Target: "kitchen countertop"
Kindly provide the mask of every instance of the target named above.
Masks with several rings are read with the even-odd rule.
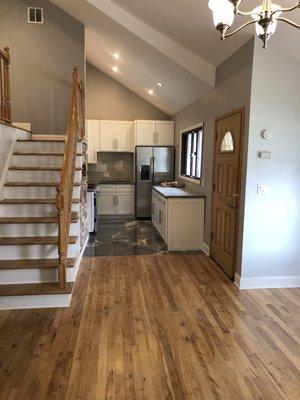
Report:
[[[205,196],[189,191],[183,188],[169,187],[153,186],[153,189],[161,195],[166,198],[205,198]]]

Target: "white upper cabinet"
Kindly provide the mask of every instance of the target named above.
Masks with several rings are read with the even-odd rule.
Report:
[[[88,163],[92,163],[96,164],[97,162],[97,150],[98,152],[100,147],[99,144],[99,121],[97,120],[87,120],[87,125],[86,134],[88,144],[87,153],[88,159]]]
[[[156,145],[164,145],[162,146],[174,145],[174,122],[172,121],[157,121],[156,124],[156,136],[157,140]]]
[[[169,146],[174,145],[174,121],[163,121],[141,120],[136,120],[135,123],[135,145],[156,146]]]
[[[100,120],[100,151],[115,151],[115,141],[116,125],[115,121],[110,121]]]
[[[147,145],[151,146],[154,144],[155,140],[156,121],[146,120],[137,120],[139,121],[135,121],[135,145]]]
[[[115,135],[115,151],[126,152],[133,152],[133,122],[129,121],[116,121],[115,128],[116,126]]]
[[[133,121],[122,121],[100,120],[87,120],[87,136],[86,134],[88,145],[88,163],[97,163],[97,152],[134,152]]]

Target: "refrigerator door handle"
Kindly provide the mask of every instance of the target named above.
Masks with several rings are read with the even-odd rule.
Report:
[[[154,167],[155,157],[151,157],[150,160],[150,164],[151,168],[150,173],[151,171],[151,179],[150,179],[152,184],[154,184]]]

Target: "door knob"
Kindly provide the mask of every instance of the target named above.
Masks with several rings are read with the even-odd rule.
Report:
[[[232,209],[236,209],[236,204],[234,203],[226,203],[227,206]]]

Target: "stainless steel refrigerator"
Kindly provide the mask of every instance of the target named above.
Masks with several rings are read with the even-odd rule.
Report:
[[[162,182],[174,180],[175,148],[170,146],[163,147],[141,146],[137,146],[136,149],[135,160],[136,166],[135,175],[136,179],[135,202],[135,206],[136,218],[151,218],[151,194],[153,185],[160,185]]]

